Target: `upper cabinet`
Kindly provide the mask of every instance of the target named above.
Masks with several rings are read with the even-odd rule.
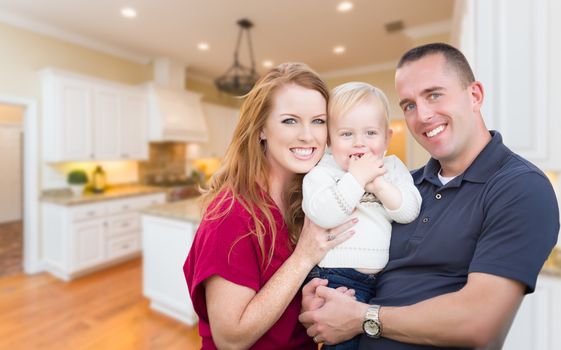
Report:
[[[204,143],[201,145],[200,154],[201,157],[223,157],[225,154],[227,149],[231,142],[235,128],[239,119],[239,109],[217,105],[209,103],[203,103],[202,106],[208,124],[209,142]]]
[[[561,21],[557,20],[561,13],[561,2],[552,0],[537,0],[533,1],[521,0],[461,0],[456,2],[455,20],[453,40],[463,51],[472,65],[477,79],[483,82],[485,90],[485,98],[483,113],[488,127],[500,131],[506,144],[516,152],[530,160],[544,170],[561,170],[561,152],[555,151],[561,148],[561,139],[558,134],[561,129],[561,119],[557,114],[557,99],[561,94],[561,67],[558,63],[561,58]]]
[[[143,159],[148,159],[147,120],[147,100],[144,90],[138,87],[128,86],[52,69],[42,71],[43,105],[43,131],[44,160],[48,162]]]

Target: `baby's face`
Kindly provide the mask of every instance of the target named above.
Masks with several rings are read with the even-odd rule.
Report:
[[[366,153],[369,152],[381,158],[387,148],[387,144],[389,137],[389,133],[384,109],[381,103],[376,100],[369,100],[356,106],[344,115],[329,116],[328,126],[331,150],[336,162],[344,171],[348,171],[349,165],[349,159],[354,156],[361,156]]]

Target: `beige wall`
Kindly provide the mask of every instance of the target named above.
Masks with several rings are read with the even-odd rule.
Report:
[[[18,106],[2,104],[0,104],[0,124],[22,124],[23,120],[23,108]]]
[[[55,67],[104,79],[133,84],[143,83],[152,79],[152,69],[151,65],[138,64],[113,56],[46,36],[34,33],[8,25],[0,23],[0,95],[6,95],[39,100],[40,89],[37,71],[46,67]]]
[[[243,100],[218,91],[214,85],[210,82],[205,82],[198,80],[189,78],[189,72],[187,74],[186,89],[203,94],[203,102],[206,102],[219,105],[236,108],[240,107]]]

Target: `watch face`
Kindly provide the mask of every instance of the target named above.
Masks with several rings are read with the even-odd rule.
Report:
[[[371,337],[379,337],[380,335],[380,328],[377,322],[373,320],[368,320],[364,322],[364,327],[363,327],[366,334]]]

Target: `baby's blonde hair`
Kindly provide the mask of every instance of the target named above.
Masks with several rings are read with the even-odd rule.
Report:
[[[330,100],[328,110],[328,120],[334,117],[339,117],[348,113],[351,109],[364,102],[374,97],[382,103],[384,109],[386,122],[386,129],[389,125],[389,104],[386,95],[378,88],[367,83],[361,82],[349,82],[336,86],[331,92]]]

